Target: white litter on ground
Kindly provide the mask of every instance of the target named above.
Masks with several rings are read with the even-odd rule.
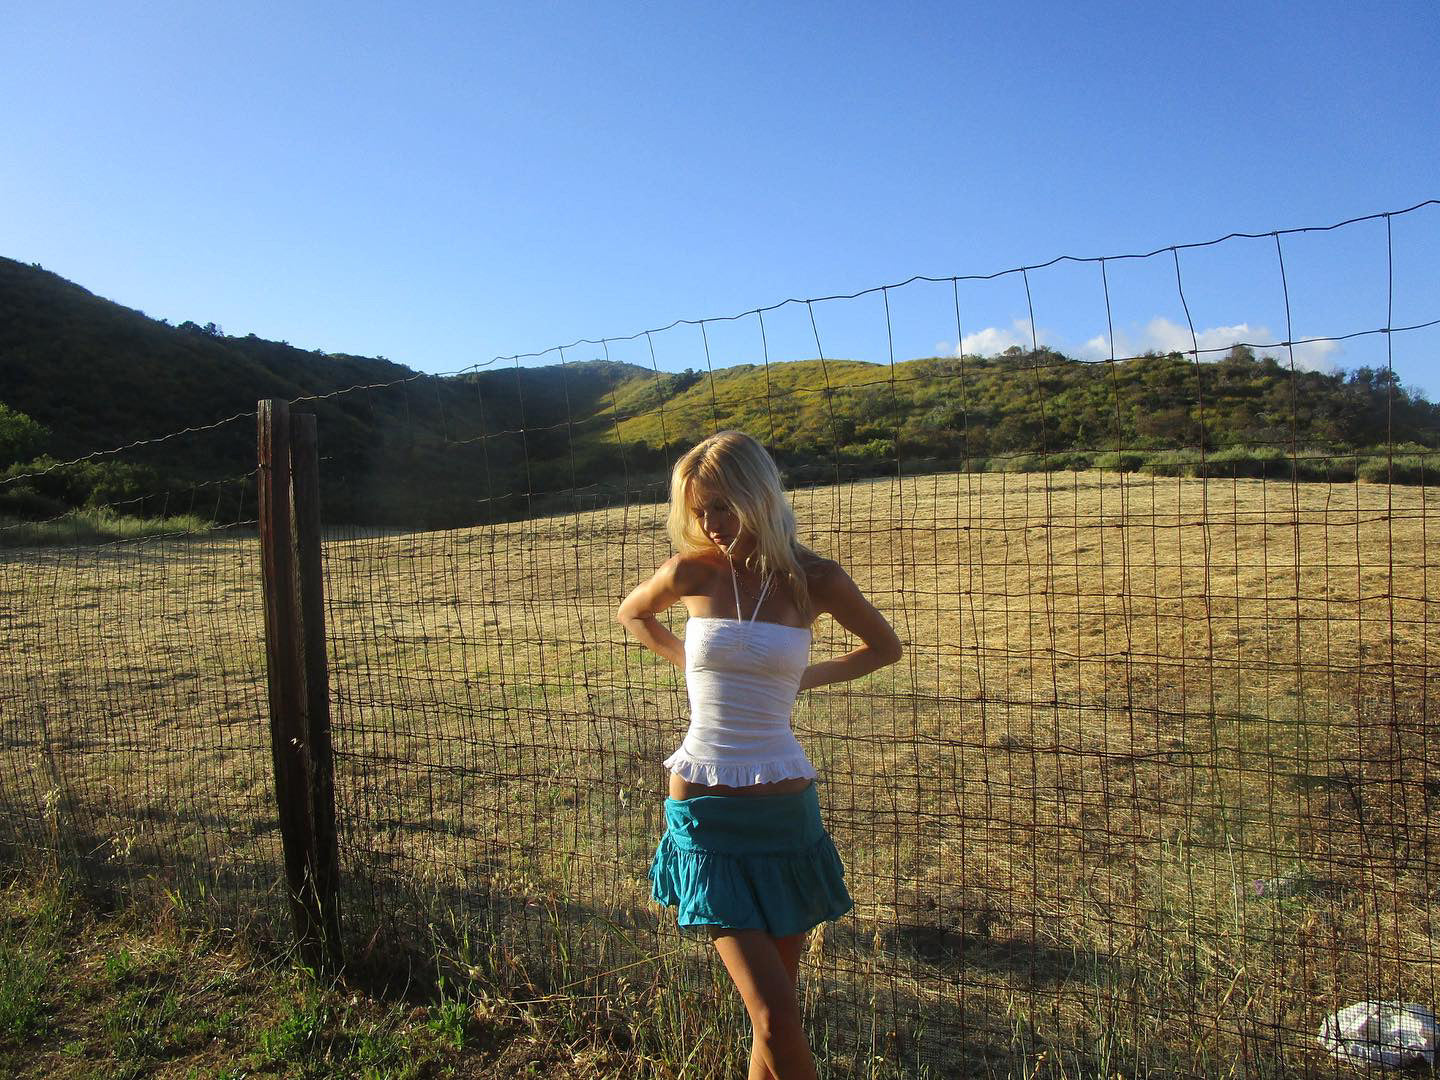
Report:
[[[1324,1020],[1318,1037],[1321,1044],[1338,1058],[1395,1066],[1402,1066],[1420,1062],[1434,1065],[1437,1040],[1436,1017],[1430,1009],[1419,1004],[1366,1001],[1344,1007]]]

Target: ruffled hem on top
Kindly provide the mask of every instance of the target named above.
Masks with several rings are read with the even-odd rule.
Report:
[[[768,783],[795,778],[815,779],[819,774],[804,754],[759,762],[719,763],[697,761],[690,758],[681,751],[677,751],[663,762],[667,769],[689,782],[712,786],[720,785],[736,787]]]

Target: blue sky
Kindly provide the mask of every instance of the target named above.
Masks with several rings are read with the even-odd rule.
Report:
[[[424,371],[450,371],[583,338],[618,337],[683,319],[729,316],[795,298],[850,293],[912,277],[985,274],[1062,255],[1115,255],[1246,232],[1324,224],[1440,197],[1440,9],[1430,0],[1378,4],[558,4],[76,3],[10,4],[0,45],[0,254],[43,265],[99,294],[173,322],[189,319],[325,350],[384,355]],[[1031,304],[1039,340],[1087,356],[1189,344],[1170,253],[1144,262],[1109,263],[1110,321],[1097,265],[1065,264],[1021,278],[961,283],[959,332],[952,286],[925,284],[813,307],[825,354],[881,361],[967,348],[988,352],[1029,338]],[[1340,335],[1385,326],[1390,295],[1384,221],[1283,239],[1292,337]],[[1182,278],[1201,348],[1287,337],[1277,251],[1269,238],[1181,254]],[[1440,318],[1440,206],[1392,220],[1394,326]],[[720,364],[761,360],[760,327],[754,317],[612,345],[611,356],[674,368]],[[1440,397],[1440,328],[1393,336],[1394,363],[1403,380]],[[765,316],[771,361],[815,355],[809,310],[794,304]],[[1301,365],[1385,363],[1383,336],[1296,350]],[[565,359],[603,355],[583,345]]]

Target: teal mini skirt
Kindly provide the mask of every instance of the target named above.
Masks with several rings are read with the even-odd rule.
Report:
[[[676,909],[681,930],[720,928],[762,930],[776,937],[798,934],[847,913],[854,905],[845,885],[843,865],[822,821],[814,783],[799,793],[776,795],[707,796],[665,801],[666,830],[657,847],[649,873],[654,901]]]

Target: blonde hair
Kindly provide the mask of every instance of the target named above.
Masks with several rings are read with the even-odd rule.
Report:
[[[690,493],[695,482],[726,500],[736,514],[743,529],[755,538],[754,560],[761,574],[773,574],[777,583],[784,585],[804,618],[811,617],[809,588],[803,564],[818,557],[797,541],[795,515],[785,495],[778,467],[760,442],[751,436],[737,431],[722,431],[698,443],[677,461],[671,475],[668,533],[676,548],[686,555],[716,550],[703,531],[690,503]]]

